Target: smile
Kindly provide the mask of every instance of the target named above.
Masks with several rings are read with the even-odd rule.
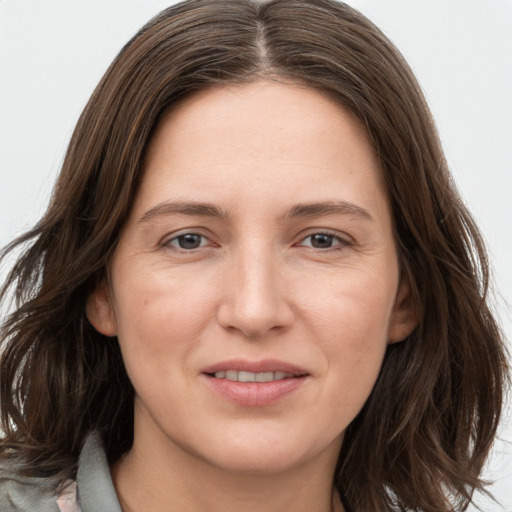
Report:
[[[286,397],[299,391],[310,379],[311,375],[307,369],[282,361],[269,359],[257,361],[237,360],[232,360],[220,362],[203,369],[201,373],[209,389],[220,398],[238,406],[249,407],[266,406],[278,403]]]
[[[228,370],[226,371],[219,371],[214,373],[214,377],[218,379],[225,379],[237,382],[257,382],[262,383],[267,382],[278,381],[289,378],[293,378],[295,375],[280,371],[272,372],[259,372],[257,373],[246,371]]]

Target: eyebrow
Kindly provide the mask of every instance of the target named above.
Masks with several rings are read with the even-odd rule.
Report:
[[[345,201],[328,201],[326,202],[300,203],[290,208],[283,217],[287,218],[312,217],[327,215],[350,215],[362,218],[368,220],[373,220],[368,211],[361,207],[352,203]],[[175,201],[177,202],[164,202],[157,205],[146,212],[139,220],[140,223],[147,222],[157,217],[175,214],[221,218],[225,218],[229,216],[229,212],[210,203]]]
[[[219,208],[213,204],[196,202],[185,202],[178,201],[174,202],[164,202],[157,205],[146,212],[139,220],[140,224],[146,222],[158,217],[172,214],[224,218],[228,216],[228,212]]]
[[[300,203],[290,208],[286,214],[287,218],[308,217],[330,215],[350,215],[362,218],[368,220],[374,220],[367,210],[355,204],[345,201],[328,201],[326,202],[304,203]]]

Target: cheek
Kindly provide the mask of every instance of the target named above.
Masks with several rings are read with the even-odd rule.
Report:
[[[114,308],[118,330],[118,337],[128,371],[133,365],[134,371],[141,373],[146,363],[150,374],[163,366],[165,361],[183,358],[198,340],[212,317],[213,299],[210,286],[190,286],[194,282],[191,276],[181,278],[168,270],[141,275],[137,280],[117,280],[120,284],[116,290],[116,303]]]
[[[355,354],[364,353],[373,346],[387,343],[388,330],[396,292],[397,280],[392,275],[388,278],[383,277],[384,273],[350,269],[334,273],[322,280],[316,279],[314,287],[307,287],[308,293],[304,293],[299,306],[311,323],[316,325],[319,332],[326,334],[326,342],[333,346],[345,345],[350,347]]]
[[[388,342],[389,323],[394,300],[395,281],[378,280],[374,274],[362,273],[353,278],[331,279],[329,286],[317,287],[317,292],[304,301],[302,305],[310,330],[317,340],[319,348],[323,354],[330,384],[330,391],[335,395],[335,400],[346,401],[358,410],[371,391],[379,372]]]

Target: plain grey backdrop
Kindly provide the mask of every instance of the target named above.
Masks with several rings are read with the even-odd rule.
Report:
[[[496,288],[493,304],[508,338],[512,340],[512,199],[512,0],[349,0],[349,4],[359,9],[378,25],[399,47],[417,74],[433,111],[452,170],[463,197],[478,221],[488,245]],[[145,21],[162,9],[175,2],[152,0],[0,0],[0,247],[35,223],[45,207],[77,117],[102,74],[121,47]],[[486,472],[487,477],[496,481],[492,489],[501,506],[484,497],[478,501],[485,512],[512,511],[512,411],[509,406],[504,418],[501,434]],[[0,278],[5,276],[5,265],[0,271]]]

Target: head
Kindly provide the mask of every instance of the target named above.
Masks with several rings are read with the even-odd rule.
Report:
[[[34,240],[14,269],[9,282],[17,281],[18,299],[23,305],[6,324],[4,338],[17,341],[6,344],[2,361],[3,426],[12,446],[23,441],[34,449],[25,453],[33,467],[43,451],[58,454],[42,469],[61,470],[71,467],[86,433],[93,428],[103,431],[109,456],[113,461],[131,446],[134,392],[122,359],[115,331],[95,328],[86,316],[88,304],[108,282],[110,269],[140,193],[151,158],[151,148],[164,125],[181,106],[210,91],[265,82],[314,91],[352,119],[373,154],[385,196],[396,255],[397,289],[401,289],[400,302],[412,319],[406,332],[385,347],[378,377],[368,399],[346,429],[338,461],[336,484],[349,502],[362,509],[382,510],[394,500],[405,507],[447,506],[446,487],[463,500],[468,498],[467,486],[479,486],[478,475],[494,435],[500,408],[504,361],[498,330],[485,304],[487,277],[485,253],[477,230],[453,187],[429,110],[417,82],[399,53],[374,25],[348,6],[331,0],[227,1],[197,0],[170,7],[148,23],[120,52],[93,94],[76,127],[48,211],[36,228],[19,242]],[[49,413],[61,410],[58,422]]]

